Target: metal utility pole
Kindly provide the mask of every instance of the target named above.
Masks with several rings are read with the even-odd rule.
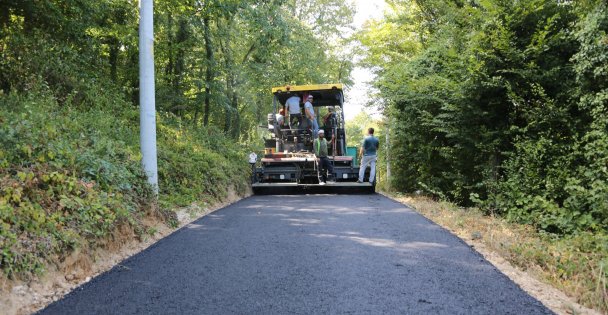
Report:
[[[140,96],[140,142],[143,168],[148,178],[148,181],[157,194],[158,192],[157,150],[156,139],[156,126],[155,95],[155,77],[153,47],[154,42],[153,33],[153,0],[140,0],[139,54]]]
[[[390,189],[391,168],[390,157],[390,137],[389,139],[390,131],[390,126],[391,118],[386,119],[386,183],[388,188]]]

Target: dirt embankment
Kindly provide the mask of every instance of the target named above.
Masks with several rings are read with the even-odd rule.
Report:
[[[249,190],[241,197],[231,188],[225,201],[207,207],[203,207],[195,203],[187,207],[175,209],[178,221],[178,226],[174,228],[170,227],[160,218],[154,215],[145,218],[144,223],[147,232],[143,239],[138,238],[130,227],[126,224],[119,227],[111,237],[100,242],[98,247],[94,249],[86,248],[79,248],[63,259],[55,259],[57,263],[50,265],[41,277],[27,281],[21,280],[10,280],[0,273],[0,313],[4,315],[19,314],[30,314],[59,299],[77,287],[89,281],[94,277],[110,269],[125,259],[140,252],[187,224],[218,209],[222,208],[252,194]]]

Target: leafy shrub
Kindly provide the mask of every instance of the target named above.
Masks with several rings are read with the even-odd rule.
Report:
[[[479,205],[488,212],[501,214],[514,221],[529,223],[541,230],[562,235],[608,230],[608,10],[605,1],[561,2],[542,0],[524,1],[486,1],[474,4],[436,1],[425,1],[408,4],[395,4],[395,11],[383,20],[372,24],[359,36],[369,49],[366,61],[377,70],[378,78],[375,82],[383,101],[391,127],[391,160],[394,176],[392,183],[397,190],[411,192],[420,190],[439,198],[451,200],[463,206]],[[402,38],[402,46],[377,48],[388,38]]]
[[[87,110],[69,103],[58,104],[55,95],[42,91],[37,93],[0,95],[0,263],[0,267],[9,277],[24,276],[43,271],[45,265],[51,257],[64,255],[78,247],[95,247],[98,241],[111,235],[123,224],[131,226],[139,235],[144,232],[142,220],[155,207],[153,193],[140,166],[138,115],[136,108],[118,98],[111,107],[89,106]],[[243,148],[226,140],[224,136],[182,124],[180,119],[167,115],[159,118],[159,148],[160,200],[165,209],[160,214],[166,216],[170,208],[201,200],[212,201],[222,200],[231,186],[238,192],[245,190],[248,171]]]
[[[246,159],[246,150],[224,135],[211,129],[197,128],[182,124],[181,120],[170,114],[166,114],[159,117],[159,148],[159,180],[161,200],[182,206],[201,200],[216,201],[226,198],[229,186],[239,193],[244,193],[250,172]]]
[[[2,230],[0,237],[0,247],[2,251],[0,266],[9,276],[22,275],[43,270],[44,260],[55,254],[61,254],[109,235],[121,224],[130,224],[137,230],[142,210],[147,208],[152,201],[151,191],[147,184],[136,155],[122,142],[115,138],[106,138],[96,131],[94,121],[67,107],[59,107],[54,98],[44,94],[36,94],[24,97],[13,95],[2,97],[0,135],[0,223]]]

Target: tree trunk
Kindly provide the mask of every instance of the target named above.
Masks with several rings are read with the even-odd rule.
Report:
[[[226,96],[229,101],[229,106],[225,111],[225,119],[224,132],[235,138],[239,135],[239,128],[238,97],[234,57],[230,47],[231,41],[230,31],[232,27],[234,20],[229,20],[226,29],[225,41],[223,45],[220,40],[220,47],[222,50],[224,57],[227,78],[226,79]],[[234,120],[234,126],[233,123],[233,118]]]
[[[234,94],[231,77],[230,71],[227,69],[229,74],[226,80],[226,94],[227,98],[230,100],[230,106],[226,108],[225,109],[225,117],[224,132],[225,134],[229,134],[231,126],[232,115],[232,105],[233,99],[232,95]],[[228,66],[228,62],[226,62],[226,66]]]
[[[185,50],[182,44],[187,40],[188,34],[188,25],[186,19],[182,19],[179,21],[178,30],[175,38],[175,42],[177,45],[176,54],[174,64],[174,72],[172,77],[173,79],[172,85],[173,89],[173,106],[176,110],[175,109],[175,113],[179,115],[183,106],[182,82],[182,78],[184,73],[185,65]]]
[[[206,53],[206,64],[205,87],[205,97],[203,115],[203,122],[204,126],[208,126],[209,121],[210,107],[210,100],[211,84],[213,76],[213,52],[210,33],[209,23],[209,19],[207,16],[203,19],[205,47]]]
[[[119,47],[120,43],[116,37],[111,37],[109,41],[110,50],[109,53],[110,72],[110,76],[113,82],[117,83],[117,67],[119,51]]]
[[[131,76],[131,86],[132,90],[131,97],[132,103],[137,106],[141,105],[140,104],[139,97],[139,77],[138,73],[133,75],[133,73],[129,76]],[[130,58],[130,62],[131,66],[127,68],[133,69],[137,69],[137,65],[139,64],[139,58],[138,51],[132,51]],[[137,70],[133,71],[137,73]]]
[[[198,126],[198,121],[201,110],[199,107],[201,96],[203,93],[203,84],[202,84],[200,79],[196,81],[197,91],[196,98],[195,102],[196,106],[194,106],[195,111],[194,116],[193,122],[195,126]],[[203,67],[201,66],[197,75],[199,77],[197,78],[202,78],[204,74],[203,71]]]
[[[237,91],[233,90],[231,106],[234,111],[235,118],[234,116],[235,121],[234,125],[232,129],[232,137],[237,140],[240,135],[240,114],[238,110],[238,98]],[[234,86],[234,81],[233,84]]]
[[[174,70],[173,69],[173,47],[172,49],[173,43],[172,29],[173,21],[172,14],[169,12],[167,16],[167,34],[168,46],[167,50],[168,54],[168,62],[165,69],[165,73],[166,79],[168,84],[170,84],[172,79],[171,78]]]
[[[9,5],[5,3],[1,3],[3,4],[0,4],[0,28],[5,29],[7,29],[9,25],[10,19],[9,9]]]

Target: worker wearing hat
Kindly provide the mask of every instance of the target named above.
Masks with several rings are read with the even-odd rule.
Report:
[[[304,105],[304,109],[306,118],[308,118],[310,124],[308,125],[312,126],[313,135],[313,139],[317,137],[317,133],[319,129],[318,122],[317,123],[315,112],[312,103],[314,98],[313,95],[308,95],[306,102]]]
[[[328,145],[327,141],[324,137],[324,129],[318,130],[318,138],[314,140],[313,145],[314,152],[318,159],[319,184],[324,185],[328,178],[331,180],[333,177],[333,167],[330,162],[328,156]]]
[[[324,128],[326,132],[326,136],[325,138],[330,140],[331,141],[335,140],[333,139],[336,135],[334,134],[334,130],[337,126],[337,120],[335,110],[333,107],[328,107],[328,111],[327,113],[323,118]]]
[[[302,118],[300,104],[301,99],[298,95],[294,95],[286,100],[285,105],[288,110],[289,124],[291,129],[299,128]]]

